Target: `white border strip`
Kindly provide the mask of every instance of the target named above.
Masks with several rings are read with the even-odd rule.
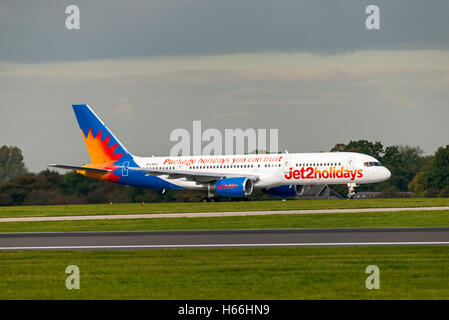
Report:
[[[179,245],[175,244],[161,245],[109,245],[87,246],[51,246],[5,247],[0,247],[0,250],[41,250],[80,249],[134,249],[145,248],[149,249],[154,248],[190,248],[219,247],[276,247],[299,246],[359,246],[382,245],[449,245],[449,241],[432,241],[422,242],[416,241],[414,242],[353,242],[331,243],[262,243],[256,244],[250,243],[246,244],[242,243],[235,244],[203,244]]]

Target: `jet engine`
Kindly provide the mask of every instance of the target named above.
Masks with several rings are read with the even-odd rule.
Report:
[[[221,179],[209,185],[209,193],[216,194],[220,196],[233,197],[242,197],[247,196],[251,194],[253,189],[253,181],[245,177],[234,177],[228,178]]]

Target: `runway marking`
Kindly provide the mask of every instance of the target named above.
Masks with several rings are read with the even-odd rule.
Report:
[[[92,246],[46,246],[24,247],[0,247],[0,250],[49,250],[72,249],[121,249],[144,248],[189,248],[218,247],[284,247],[299,246],[297,247],[306,246],[360,246],[383,245],[449,245],[449,241],[424,241],[422,242],[352,242],[330,243],[278,243],[240,244],[206,244],[178,245],[174,244],[168,245],[114,245]]]
[[[77,216],[62,216],[40,217],[27,217],[5,218],[0,218],[0,222],[25,222],[48,221],[70,221],[93,220],[118,219],[137,219],[160,218],[182,218],[211,217],[249,216],[264,215],[316,214],[337,213],[359,213],[382,212],[418,211],[439,211],[444,210],[449,211],[449,207],[404,207],[400,208],[376,208],[332,209],[308,209],[298,210],[276,211],[251,211],[229,212],[214,212],[192,213],[175,213],[143,214],[99,215]]]

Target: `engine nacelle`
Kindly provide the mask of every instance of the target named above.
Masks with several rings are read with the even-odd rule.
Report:
[[[268,188],[263,190],[263,192],[271,195],[288,198],[299,196],[304,192],[304,186],[302,185],[284,185],[273,188]]]
[[[221,179],[214,183],[211,183],[209,187],[210,187],[209,191],[216,194],[221,196],[232,197],[242,197],[247,196],[251,194],[253,189],[253,181],[245,177],[235,177],[229,178]]]

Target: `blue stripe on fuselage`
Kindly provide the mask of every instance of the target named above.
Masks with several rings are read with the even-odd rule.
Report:
[[[168,190],[175,189],[185,189],[156,176],[147,176],[145,172],[130,170],[126,173],[123,168],[119,168],[114,170],[113,174],[121,178],[116,183],[132,186],[139,187],[151,188],[156,189],[164,189]],[[139,167],[135,161],[131,160],[128,167]],[[118,161],[113,164],[122,166],[124,161]]]

